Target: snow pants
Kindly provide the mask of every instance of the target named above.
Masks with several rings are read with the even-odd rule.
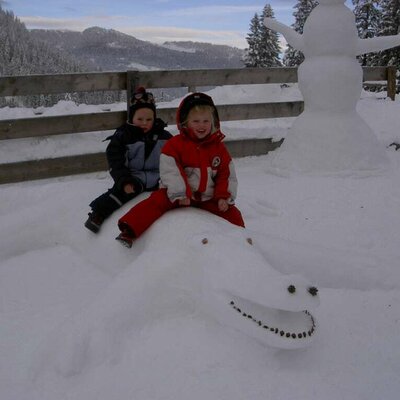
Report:
[[[101,195],[91,202],[90,205],[91,209],[96,213],[102,216],[104,219],[109,217],[112,213],[137,196],[143,192],[143,185],[134,185],[135,189],[135,193],[125,193],[123,189],[119,189],[115,184],[111,189]]]
[[[184,207],[179,205],[178,201],[172,202],[168,198],[166,189],[159,189],[151,194],[151,196],[137,204],[117,222],[121,231],[127,229],[133,233],[135,237],[138,237],[158,219],[166,212],[175,208]],[[233,205],[225,212],[221,212],[218,208],[218,204],[215,200],[203,201],[197,201],[191,200],[191,206],[205,210],[225,219],[233,224],[244,227],[244,222],[241,214],[238,208]]]

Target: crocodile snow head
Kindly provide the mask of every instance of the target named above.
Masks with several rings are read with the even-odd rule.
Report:
[[[318,288],[300,275],[283,275],[273,269],[257,249],[257,243],[253,243],[248,231],[221,222],[219,229],[193,236],[187,243],[194,260],[193,264],[202,266],[204,270],[203,277],[201,303],[207,313],[211,314],[221,324],[235,328],[269,346],[286,349],[292,349],[304,347],[310,344],[316,333],[316,321],[311,312],[319,305]]]
[[[155,242],[159,251],[165,252],[165,257],[155,256],[165,266],[157,265],[165,270],[174,270],[174,279],[163,279],[163,285],[173,285],[173,290],[189,292],[197,307],[225,327],[233,327],[267,345],[279,348],[292,349],[304,347],[310,344],[316,333],[316,321],[312,313],[319,304],[318,288],[300,275],[283,275],[272,267],[258,249],[256,240],[251,239],[249,231],[231,224],[209,213],[190,207],[169,212],[153,225],[141,240],[146,241],[144,252],[147,261]],[[174,254],[171,261],[171,252]]]

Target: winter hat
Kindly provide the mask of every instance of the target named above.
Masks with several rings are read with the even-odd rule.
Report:
[[[131,123],[134,115],[137,110],[143,108],[147,108],[152,110],[154,114],[154,118],[156,118],[156,109],[154,97],[152,93],[147,92],[145,88],[141,86],[137,88],[133,95],[131,99],[131,105],[129,109],[129,113],[128,120]]]
[[[203,93],[197,92],[190,94],[183,99],[178,107],[176,119],[177,123],[178,129],[182,129],[182,124],[184,124],[187,119],[189,112],[193,107],[202,105],[206,105],[211,107],[213,111],[214,123],[216,128],[219,129],[220,127],[220,122],[218,112],[216,107],[211,97]]]

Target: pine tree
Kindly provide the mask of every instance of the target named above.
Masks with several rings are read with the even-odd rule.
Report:
[[[261,29],[260,22],[260,18],[256,12],[250,23],[250,31],[246,38],[247,42],[249,46],[245,56],[244,62],[246,67],[255,67],[259,66],[260,58],[259,52],[260,50],[260,33]]]
[[[355,6],[353,11],[355,15],[358,33],[360,38],[365,39],[377,36],[382,15],[380,9],[378,8],[379,4],[379,0],[352,0],[354,6]],[[363,66],[370,66],[379,65],[379,54],[376,53],[362,54],[359,58]]]
[[[71,58],[69,60],[59,51],[51,48],[46,44],[33,39],[24,24],[17,19],[12,12],[5,11],[0,7],[0,74],[13,76],[18,75],[23,75],[47,73],[78,72],[84,68]]]
[[[63,53],[53,48],[49,45],[33,38],[23,23],[11,12],[3,10],[0,3],[0,76],[11,76],[37,74],[56,74],[70,72],[78,72],[87,70],[87,67],[81,65],[70,56]],[[20,105],[32,107],[53,105],[60,100],[66,98],[65,94],[50,94],[46,95],[35,95],[12,98],[0,98],[0,106],[9,105]],[[67,96],[76,98],[78,101],[82,99],[94,100],[98,103],[102,103],[111,98],[119,100],[121,93],[109,92],[106,91],[102,92],[97,92],[79,93]]]
[[[294,7],[297,11],[294,12],[293,15],[295,17],[295,21],[292,27],[295,31],[301,34],[303,33],[303,28],[306,20],[312,11],[318,3],[316,0],[300,0]],[[283,58],[283,64],[290,67],[298,66],[300,64],[304,61],[304,56],[302,52],[288,45]]]
[[[258,67],[278,67],[282,65],[280,58],[281,49],[279,44],[279,40],[278,33],[269,29],[265,26],[263,22],[266,17],[274,18],[274,13],[270,5],[266,4],[263,10],[262,14],[260,18],[260,36],[259,63]]]
[[[381,0],[380,2],[382,15],[381,22],[379,28],[379,36],[396,35],[400,33],[400,0]],[[380,65],[384,66],[389,65],[396,65],[398,68],[400,65],[400,47],[396,47],[391,49],[386,50],[380,53]]]

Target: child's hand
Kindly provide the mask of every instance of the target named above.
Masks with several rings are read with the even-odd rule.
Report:
[[[128,194],[134,193],[135,189],[134,191],[134,185],[129,183],[124,185],[124,191],[127,195]]]
[[[189,198],[186,198],[178,200],[178,204],[181,206],[190,206],[190,200]]]
[[[227,200],[225,199],[219,199],[218,202],[218,209],[222,212],[226,212],[228,209],[229,208],[229,204]]]

